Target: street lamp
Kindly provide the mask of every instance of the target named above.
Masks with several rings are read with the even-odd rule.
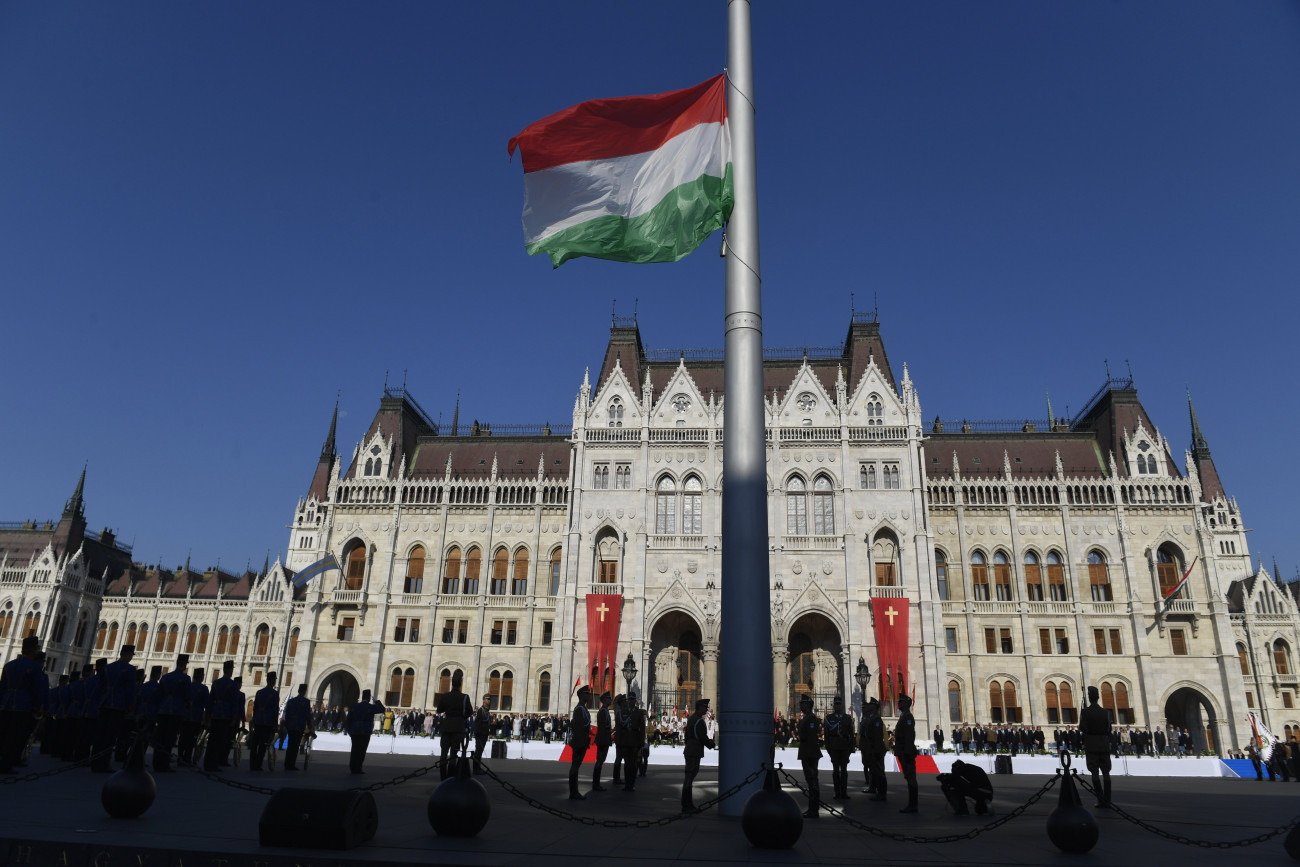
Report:
[[[860,656],[855,672],[855,679],[859,686],[861,695],[860,702],[860,707],[865,709],[866,699],[866,690],[871,678],[871,674],[865,662],[864,658]]]
[[[627,684],[627,693],[630,697],[632,693],[632,685],[637,673],[637,668],[632,654],[630,651],[622,667],[622,674]]]

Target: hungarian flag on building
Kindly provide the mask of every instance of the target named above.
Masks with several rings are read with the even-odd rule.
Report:
[[[525,175],[524,235],[528,254],[547,254],[555,267],[570,259],[585,256],[633,263],[674,262],[689,254],[729,218],[734,200],[725,97],[726,79],[721,74],[695,87],[656,95],[594,100],[575,105],[531,124],[508,142],[509,154],[520,149]]]

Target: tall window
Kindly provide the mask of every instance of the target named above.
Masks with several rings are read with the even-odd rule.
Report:
[[[868,421],[868,426],[878,426],[883,425],[883,406],[880,398],[878,394],[873,393],[869,396],[866,408]]]
[[[337,640],[342,641],[352,641],[355,635],[355,629],[356,617],[341,617],[337,630]]]
[[[1053,724],[1074,724],[1076,720],[1076,712],[1073,702],[1071,685],[1065,681],[1056,682],[1048,681],[1045,686],[1045,692],[1048,723]]]
[[[601,463],[593,465],[593,489],[601,490],[609,488],[609,467],[608,463]]]
[[[529,566],[529,555],[526,548],[520,547],[515,553],[512,571],[511,595],[518,596],[523,596],[527,594],[527,585]]]
[[[494,670],[490,672],[489,681],[490,708],[494,710],[505,711],[511,710],[512,706],[513,680],[513,674],[507,671]]]
[[[658,481],[656,499],[656,534],[666,535],[676,533],[676,486],[674,480],[670,477],[665,476]]]
[[[1174,655],[1187,655],[1188,651],[1187,648],[1185,631],[1182,628],[1170,630],[1170,634],[1171,650]]]
[[[461,553],[458,546],[454,546],[446,553],[442,593],[456,595],[459,591],[459,585],[461,562]]]
[[[1181,558],[1170,545],[1164,544],[1157,551],[1157,575],[1162,598],[1168,598],[1182,578]],[[1187,589],[1185,585],[1176,593],[1175,598],[1187,598]]]
[[[819,476],[814,480],[813,503],[814,535],[834,535],[835,529],[832,484],[826,476]]]
[[[172,624],[168,631],[167,652],[171,653],[176,651],[179,637],[179,628],[178,624]]]
[[[234,626],[231,631],[228,652],[231,656],[238,652],[238,647],[241,634],[241,630],[239,626]]]
[[[698,535],[702,534],[702,486],[698,477],[693,476],[686,478],[682,499],[682,534]]]
[[[796,476],[790,479],[787,485],[786,502],[786,534],[791,535],[807,535],[806,492],[806,486],[804,481]]]
[[[7,602],[5,610],[0,613],[0,638],[7,638],[13,627],[14,614],[12,608],[12,602]],[[74,643],[79,645],[80,641],[74,641]]]
[[[415,672],[413,668],[405,668],[395,667],[392,671],[389,690],[388,701],[393,705],[400,707],[410,707],[412,702]]]
[[[1020,721],[1020,710],[1016,698],[1016,691],[1014,683],[1008,680],[1003,682],[994,681],[990,682],[990,706],[993,723],[1014,723]]]
[[[874,463],[864,463],[860,465],[859,478],[860,488],[866,490],[871,490],[877,488],[877,481],[876,468]]]
[[[609,405],[609,427],[623,427],[624,407],[619,398],[614,398]]]
[[[410,594],[421,594],[422,590],[426,556],[425,550],[422,546],[418,545],[412,549],[408,558],[406,576],[404,586],[404,592]]]
[[[986,601],[990,598],[987,566],[984,554],[978,550],[971,554],[971,571],[973,596],[976,601]]]
[[[1043,592],[1041,569],[1039,559],[1036,553],[1029,551],[1024,554],[1024,564],[1027,601],[1042,601],[1044,597]]]
[[[479,591],[479,584],[482,556],[479,547],[473,547],[468,550],[464,583],[464,593],[468,595],[477,595]]]
[[[165,651],[166,647],[166,638],[167,632],[165,624],[160,624],[155,636],[154,649],[154,653],[161,653]]]
[[[266,656],[269,650],[269,629],[265,624],[258,627],[255,634],[256,646],[255,655],[260,656]]]
[[[1250,675],[1250,670],[1249,660],[1246,646],[1240,642],[1236,646],[1242,675]]]
[[[1068,601],[1068,596],[1066,590],[1063,565],[1059,554],[1055,551],[1049,551],[1046,556],[1047,574],[1049,586],[1049,593],[1051,601]]]
[[[503,547],[497,549],[494,557],[490,585],[490,595],[505,595],[507,586],[509,566],[509,559],[507,550]]]
[[[539,712],[545,713],[549,711],[549,707],[551,684],[550,672],[543,672],[540,676],[539,680],[538,699],[538,708]]]
[[[897,553],[898,547],[895,539],[889,531],[882,530],[877,536],[872,548],[872,556],[875,572],[875,580],[876,586],[897,586],[898,582],[897,565]]]
[[[948,697],[950,722],[955,723],[960,723],[963,719],[961,699],[960,686],[955,680],[950,680],[948,684]]]
[[[356,545],[348,555],[345,589],[350,590],[361,590],[364,582],[366,559],[366,549],[364,545]]]
[[[1012,600],[1011,589],[1011,581],[1009,563],[1005,553],[997,550],[994,555],[994,573],[996,597],[999,601],[1008,601]]]
[[[22,637],[29,637],[37,634],[41,615],[39,611],[33,610],[26,615],[22,632]]]
[[[97,630],[94,648],[97,652],[103,650],[107,639],[108,625],[107,621],[101,621]]]
[[[129,622],[124,644],[128,644],[140,650],[144,649],[136,645],[137,627],[136,622]],[[0,637],[6,637],[7,633],[0,629]],[[3,623],[3,615],[0,615],[0,623]]]
[[[883,467],[884,488],[897,490],[901,488],[900,472],[897,464],[885,464]]]
[[[948,568],[945,556],[943,552],[936,548],[935,555],[936,577],[939,600],[947,600],[950,598],[948,580]]]
[[[226,655],[228,650],[229,636],[228,629],[225,625],[219,629],[215,654],[219,655]]]
[[[204,625],[199,632],[198,654],[203,654],[207,652],[210,632],[208,625]],[[295,630],[296,635],[297,630]]]
[[[1112,591],[1109,579],[1106,561],[1103,554],[1096,550],[1092,550],[1087,557],[1088,569],[1092,601],[1112,601]]]
[[[194,654],[197,645],[198,633],[198,629],[196,625],[191,625],[187,631],[185,646],[185,652],[188,654]]]
[[[1291,665],[1289,647],[1285,641],[1278,639],[1273,645],[1273,654],[1276,672],[1279,676],[1291,675]]]
[[[618,543],[615,537],[608,535],[601,539],[597,546],[598,568],[597,581],[602,584],[616,584],[618,580],[618,558],[620,553]]]
[[[626,490],[630,489],[631,464],[627,463],[618,463],[616,466],[616,477],[615,488],[622,490]]]
[[[561,548],[557,548],[551,552],[549,575],[549,596],[558,596],[560,581]]]
[[[296,656],[296,652],[300,634],[299,628],[295,627],[291,633],[287,653],[288,658],[292,659]]]

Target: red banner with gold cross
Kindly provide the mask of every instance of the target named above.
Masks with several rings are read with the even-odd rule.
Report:
[[[892,598],[875,598],[871,599],[879,664],[879,684],[882,700],[891,705],[900,692],[909,691],[908,674],[908,664],[909,600],[905,597]]]
[[[617,652],[622,596],[610,594],[587,594],[588,662],[587,672],[591,677],[592,692],[596,698],[604,691],[617,689]]]

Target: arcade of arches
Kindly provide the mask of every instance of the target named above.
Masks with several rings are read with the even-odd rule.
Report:
[[[793,623],[788,634],[788,643],[783,647],[775,645],[773,649],[774,694],[785,701],[784,715],[791,716],[796,714],[803,695],[812,695],[817,713],[822,713],[831,708],[835,695],[845,695],[842,659],[842,647],[839,629],[823,614],[809,613],[801,616]]]
[[[702,639],[702,629],[691,616],[683,612],[675,611],[666,614],[656,622],[651,632],[649,691],[650,699],[655,708],[668,709],[676,708],[680,712],[690,712],[699,698],[708,698],[716,708],[717,696],[717,645],[705,646]]]

